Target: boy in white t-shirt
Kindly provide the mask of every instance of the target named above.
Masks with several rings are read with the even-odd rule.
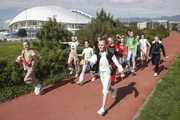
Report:
[[[78,58],[75,54],[77,54],[77,48],[79,44],[78,40],[76,36],[72,36],[71,40],[73,41],[69,42],[61,42],[61,40],[59,40],[59,43],[64,44],[68,44],[70,46],[70,50],[71,50],[69,54],[68,63],[68,69],[70,70],[70,74],[73,74],[74,69],[72,65],[72,60],[74,60],[75,69],[76,71],[76,75],[75,76],[77,77],[79,73],[80,69],[79,63],[79,59]]]

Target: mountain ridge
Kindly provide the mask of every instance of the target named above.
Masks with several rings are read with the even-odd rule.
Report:
[[[172,16],[168,16],[156,17],[149,18],[151,17],[147,18],[149,17],[141,17],[143,18],[137,17],[130,17],[129,18],[127,17],[122,18],[124,17],[117,17],[116,20],[118,19],[120,22],[130,22],[128,23],[133,22],[142,22],[146,21],[159,20],[166,20],[170,22],[170,21],[179,22],[180,22],[180,15],[176,15]]]

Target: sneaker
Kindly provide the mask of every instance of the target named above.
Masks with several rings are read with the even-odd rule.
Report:
[[[35,87],[34,92],[35,94],[37,90],[35,86],[34,89]],[[38,78],[37,80],[36,78],[37,82],[39,82]]]
[[[113,90],[115,91],[112,93],[113,98],[116,99],[118,90],[117,88]]]
[[[134,69],[133,71],[132,69],[131,73],[135,73]]]
[[[36,95],[40,95],[41,91],[42,93],[41,84],[39,84],[35,87],[35,91],[34,91]]]
[[[154,73],[155,78],[157,75],[157,73]]]
[[[41,85],[39,83],[36,87],[35,85],[34,93],[36,93]]]
[[[73,74],[73,70],[71,70],[69,74],[71,74],[69,75]]]
[[[105,113],[105,109],[103,108],[101,108],[97,113],[101,115],[103,115]]]
[[[121,79],[123,79],[125,75],[123,71],[120,76],[121,76]]]
[[[96,78],[94,76],[91,80],[91,81],[95,81]]]
[[[79,74],[77,71],[75,75],[77,77]]]
[[[128,65],[126,65],[126,68],[128,68]]]
[[[82,86],[82,82],[78,82],[80,81],[76,82],[78,85]]]

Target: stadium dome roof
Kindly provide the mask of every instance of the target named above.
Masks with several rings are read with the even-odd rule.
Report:
[[[13,19],[9,25],[9,26],[16,22],[33,20],[38,21],[47,21],[48,18],[55,16],[55,17],[57,21],[57,22],[66,23],[84,24],[88,24],[86,23],[90,22],[90,19],[88,19],[80,15],[74,13],[70,11],[60,7],[54,6],[37,6],[39,7],[35,7],[28,9],[25,10],[19,14]]]

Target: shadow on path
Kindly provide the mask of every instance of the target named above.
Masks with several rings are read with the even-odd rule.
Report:
[[[134,97],[136,98],[139,94],[138,89],[137,91],[136,87],[133,86],[137,83],[135,82],[131,82],[129,85],[119,88],[118,89],[117,97],[115,101],[114,100],[114,104],[113,102],[110,107],[107,109],[105,114],[108,114],[108,111],[111,109],[124,98],[128,95],[133,93],[134,91]]]
[[[163,62],[167,62],[165,60],[160,60],[160,62],[159,61],[158,74],[160,74],[165,69],[166,71],[168,68],[167,67],[164,67],[164,65],[161,65]],[[156,68],[153,68],[153,70]],[[154,66],[155,67],[155,66]]]
[[[54,85],[51,86],[47,88],[44,88],[42,93],[40,94],[42,95],[47,93],[57,88],[65,85],[69,83],[74,84],[75,82],[73,81],[77,78],[73,77],[68,79],[67,79],[54,84]]]
[[[158,70],[159,73],[158,74],[164,70],[164,69],[167,70],[169,68],[165,67],[163,66],[165,65],[161,65],[159,68],[159,72]]]
[[[147,67],[148,67],[148,65],[150,61],[151,60],[145,61],[145,59],[143,64],[141,64],[141,60],[137,60],[136,65],[136,69],[137,67],[136,72],[140,70],[142,71],[143,70]]]

